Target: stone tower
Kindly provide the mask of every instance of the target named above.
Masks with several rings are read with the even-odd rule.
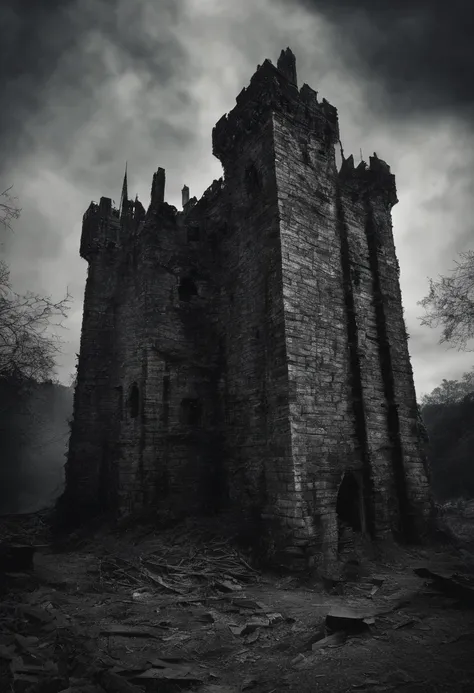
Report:
[[[352,156],[337,170],[334,151],[339,138],[337,110],[305,84],[298,89],[294,54],[283,50],[276,67],[267,59],[237,98],[236,106],[213,129],[213,152],[223,164],[224,177],[211,185],[198,202],[184,186],[182,212],[165,202],[165,174],[162,168],[154,175],[149,210],[127,200],[126,179],[119,213],[105,197],[85,213],[80,253],[89,263],[74,413],[63,501],[77,518],[105,509],[122,515],[151,508],[164,515],[226,513],[260,538],[262,548],[275,557],[290,559],[293,564],[336,559],[343,527],[371,538],[394,536],[411,540],[421,538],[429,528],[432,507],[427,468],[417,427],[417,409],[399,286],[399,273],[391,226],[391,209],[397,201],[395,181],[388,165],[375,156],[355,169]]]

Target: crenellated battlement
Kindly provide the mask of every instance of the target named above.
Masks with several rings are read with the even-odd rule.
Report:
[[[134,201],[127,200],[123,202],[121,211],[114,207],[110,198],[102,197],[99,203],[92,202],[83,216],[82,231],[80,247],[80,255],[90,263],[93,257],[101,251],[112,252],[121,245],[125,233],[136,230],[144,219],[146,212],[138,198]]]
[[[212,133],[213,153],[225,167],[243,138],[254,132],[258,132],[272,112],[282,113],[293,119],[305,121],[306,128],[329,135],[334,143],[339,139],[337,109],[324,99],[319,103],[317,93],[306,84],[298,91],[295,57],[289,48],[282,52],[276,66],[267,58],[263,64],[258,66],[247,87],[243,89],[237,97],[234,109],[220,119],[214,128]]]
[[[82,233],[80,247],[80,255],[90,263],[94,256],[102,250],[112,250],[118,244],[121,225],[119,211],[113,207],[111,198],[101,197],[100,202],[96,203],[92,202],[83,216]]]
[[[377,197],[384,196],[387,204],[391,209],[398,201],[396,187],[395,176],[391,172],[389,165],[375,154],[369,158],[369,166],[365,161],[361,161],[357,167],[355,167],[353,154],[343,161],[339,173],[339,180],[345,186],[351,188],[353,194],[362,196],[368,194]]]

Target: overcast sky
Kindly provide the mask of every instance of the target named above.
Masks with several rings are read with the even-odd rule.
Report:
[[[180,190],[185,183],[197,197],[221,174],[220,164],[211,154],[211,127],[234,106],[235,98],[266,57],[275,63],[282,48],[291,47],[296,56],[299,82],[309,84],[338,108],[344,154],[367,158],[375,151],[390,164],[397,178],[399,202],[393,211],[395,240],[400,263],[403,300],[418,395],[431,391],[444,378],[455,378],[474,365],[474,353],[462,353],[438,344],[439,332],[419,325],[422,308],[416,304],[428,292],[428,278],[449,272],[458,252],[474,248],[474,91],[471,84],[474,72],[473,25],[469,0],[450,0],[443,12],[435,0],[366,0],[355,3],[348,0],[165,0],[29,0],[1,0],[0,76],[2,101],[0,112],[0,187],[13,186],[23,212],[2,250],[8,254],[15,288],[42,292],[60,300],[68,286],[74,300],[57,375],[66,382],[74,371],[79,342],[87,263],[78,256],[82,214],[91,202],[104,195],[119,201],[124,165],[128,160],[129,192],[148,206],[152,175],[159,165],[167,170],[167,201],[180,207]]]

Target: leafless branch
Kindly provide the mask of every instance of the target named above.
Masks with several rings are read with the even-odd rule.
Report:
[[[17,376],[28,379],[44,380],[50,376],[54,368],[56,356],[60,350],[62,341],[51,329],[55,327],[64,328],[63,321],[70,307],[71,297],[68,291],[65,298],[59,301],[30,292],[20,294],[14,291],[11,284],[9,267],[5,260],[0,260],[0,377]],[[11,222],[19,217],[21,212],[17,198],[10,194],[11,187],[0,193],[0,226],[11,230]]]
[[[13,186],[10,186],[0,194],[0,223],[5,229],[12,230],[12,222],[20,217],[21,209],[18,205],[18,198],[9,194]]]

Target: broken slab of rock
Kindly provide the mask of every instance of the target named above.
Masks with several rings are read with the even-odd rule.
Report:
[[[261,632],[257,629],[252,633],[248,635],[245,641],[246,644],[251,644],[255,643],[258,639]]]
[[[282,614],[278,613],[279,612],[275,612],[273,613],[266,613],[266,617],[269,621],[271,626],[272,626],[283,621],[284,620]]]
[[[232,592],[242,590],[242,586],[236,581],[226,580],[214,580],[213,583],[217,590],[223,592]]]
[[[474,587],[463,583],[461,578],[457,574],[447,573],[440,571],[435,572],[427,568],[422,567],[414,569],[415,574],[420,577],[430,579],[434,588],[445,594],[449,597],[460,600],[467,606],[474,609]]]
[[[337,647],[343,644],[347,640],[347,635],[345,631],[338,631],[321,639],[317,641],[312,644],[311,648],[313,652],[322,649],[326,647]]]
[[[204,679],[203,674],[195,670],[190,666],[183,666],[179,668],[175,667],[167,667],[163,668],[159,667],[153,667],[141,673],[134,676],[133,680],[140,682],[144,680],[155,680],[182,681],[202,683]]]
[[[325,623],[328,630],[332,632],[343,631],[353,633],[367,631],[370,624],[374,623],[374,618],[375,614],[374,610],[366,610],[347,607],[334,606],[327,615]]]
[[[265,611],[266,607],[262,603],[252,599],[241,597],[243,598],[234,598],[231,600],[231,604],[236,607],[244,609],[248,609],[256,611]]]
[[[141,669],[127,670],[116,668],[110,673],[132,686],[129,681],[135,681],[142,684],[144,680],[161,680],[173,681],[202,682],[205,675],[203,672],[197,670],[196,666],[180,657],[167,657],[165,658],[156,658],[147,662]],[[103,679],[100,680],[101,685],[105,687]],[[134,688],[133,690],[143,690]],[[123,689],[125,693],[127,689]]]

